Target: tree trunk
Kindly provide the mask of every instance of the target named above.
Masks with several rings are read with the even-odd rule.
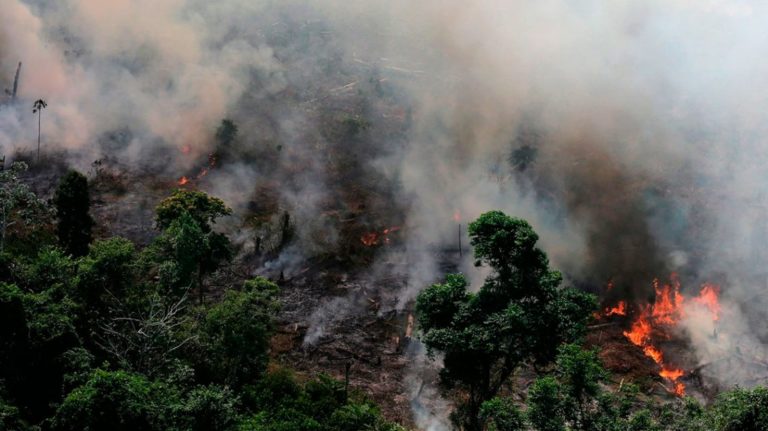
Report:
[[[38,117],[39,121],[38,128],[38,136],[37,155],[37,161],[39,164],[40,154],[41,133],[41,118],[42,108],[41,108],[39,109],[38,110]]]

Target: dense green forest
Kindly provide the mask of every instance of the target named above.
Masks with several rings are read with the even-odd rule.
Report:
[[[144,249],[121,237],[93,239],[88,179],[73,170],[62,177],[51,201],[41,200],[23,180],[25,164],[17,163],[0,175],[0,430],[398,430],[404,427],[388,422],[366,396],[327,376],[300,377],[270,360],[269,345],[279,308],[277,283],[258,277],[213,293],[206,289],[206,279],[233,256],[228,237],[212,228],[217,219],[232,212],[221,200],[198,191],[176,190],[156,207],[155,222],[159,235]],[[733,389],[706,406],[691,398],[662,402],[645,397],[631,381],[613,386],[595,351],[584,349],[580,343],[597,302],[593,296],[562,285],[562,276],[550,267],[546,254],[536,247],[538,236],[527,222],[492,210],[468,226],[477,264],[491,267],[491,274],[477,292],[470,290],[466,279],[457,273],[423,290],[415,304],[419,334],[430,355],[442,358],[441,383],[456,405],[451,418],[457,429],[475,430],[603,431],[768,430],[768,389]],[[534,369],[539,377],[524,391],[510,385],[511,378],[522,368]]]
[[[19,162],[0,174],[0,248],[0,429],[7,430],[357,430],[396,430],[401,428],[384,420],[376,407],[365,396],[326,376],[299,379],[288,369],[270,365],[268,353],[275,315],[281,305],[276,301],[277,285],[263,278],[255,278],[215,295],[204,295],[203,279],[232,257],[228,237],[211,229],[217,218],[230,212],[221,200],[196,191],[176,191],[156,208],[156,225],[160,232],[152,244],[141,250],[125,238],[92,239],[93,221],[88,214],[89,198],[87,178],[73,171],[62,178],[51,202],[40,200],[20,178],[26,167]]]

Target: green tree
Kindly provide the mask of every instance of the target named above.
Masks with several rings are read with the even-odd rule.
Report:
[[[136,253],[134,244],[125,238],[114,237],[104,240],[100,240],[93,243],[90,248],[88,254],[77,261],[77,276],[75,282],[77,287],[73,293],[73,297],[77,299],[79,303],[94,313],[102,313],[111,298],[123,298],[134,285],[134,269]]]
[[[751,389],[737,388],[719,395],[708,415],[711,429],[717,431],[760,431],[768,429],[768,388],[762,386]]]
[[[461,275],[448,275],[445,282],[429,286],[417,298],[416,311],[422,338],[430,354],[438,351],[444,354],[441,380],[448,387],[458,386],[468,391],[468,398],[453,418],[471,431],[480,429],[479,410],[481,405],[495,396],[509,377],[522,362],[546,363],[554,359],[559,345],[576,339],[582,336],[591,312],[595,307],[595,298],[576,289],[560,287],[562,278],[559,272],[551,270],[545,253],[536,247],[538,236],[526,221],[495,211],[484,214],[469,226],[469,233],[475,252],[476,265],[487,265],[493,271],[477,293],[468,292],[466,279]]]
[[[27,165],[22,162],[14,162],[9,169],[0,171],[0,254],[5,251],[6,239],[9,229],[16,226],[27,227],[46,222],[50,213],[45,203],[36,196],[26,184],[21,181],[20,175],[27,170]]]
[[[91,202],[88,181],[85,176],[71,169],[60,181],[54,195],[53,200],[56,209],[57,219],[57,233],[60,244],[67,252],[76,257],[84,256],[88,252],[88,248],[92,238],[92,230],[94,222],[89,213]]]
[[[152,252],[156,255],[154,259],[160,266],[160,273],[163,283],[177,292],[193,288],[197,288],[200,304],[204,298],[204,289],[203,280],[206,275],[212,273],[223,263],[231,259],[232,255],[229,241],[226,236],[212,230],[212,225],[219,217],[231,214],[231,210],[221,200],[198,191],[176,190],[172,196],[162,201],[156,209],[156,223],[164,232],[156,239]]]
[[[140,375],[121,371],[112,371],[96,370],[84,385],[77,388],[68,394],[57,410],[51,422],[52,431],[108,430],[123,431],[150,431],[171,429],[169,406],[180,404],[178,394],[162,384],[153,382]]]
[[[168,228],[173,222],[177,220],[185,213],[189,214],[192,218],[200,227],[205,234],[211,231],[211,225],[217,218],[231,214],[231,209],[226,206],[222,200],[210,196],[204,192],[178,189],[173,192],[172,196],[165,199],[157,206],[155,220],[159,229],[164,230]]]
[[[480,410],[480,415],[481,421],[487,431],[524,431],[526,428],[525,418],[521,411],[515,406],[510,398],[502,398],[496,397],[483,403]]]
[[[242,291],[228,290],[219,304],[214,305],[208,310],[201,323],[200,348],[198,353],[202,367],[208,371],[209,377],[212,381],[240,388],[243,384],[252,383],[262,376],[268,362],[269,341],[274,329],[274,317],[280,307],[276,299],[278,291],[277,285],[260,277],[246,282]]]
[[[556,361],[556,373],[564,399],[563,404],[565,416],[573,430],[595,430],[594,422],[601,413],[595,409],[595,401],[601,392],[600,384],[607,374],[600,362],[596,351],[582,349],[578,344],[568,344],[561,347]]]
[[[566,431],[566,424],[564,410],[564,402],[558,381],[553,376],[548,376],[537,379],[532,385],[528,393],[528,397],[527,401],[528,409],[527,413],[528,419],[537,431]]]

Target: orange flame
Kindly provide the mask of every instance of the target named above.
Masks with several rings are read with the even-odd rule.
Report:
[[[645,355],[650,358],[661,367],[659,375],[672,383],[673,387],[672,392],[678,396],[684,396],[686,388],[684,383],[678,380],[685,375],[685,371],[671,367],[665,362],[663,352],[653,344],[653,336],[669,336],[667,328],[677,325],[685,315],[685,298],[680,292],[680,282],[674,273],[671,277],[671,283],[660,286],[659,280],[654,280],[653,284],[656,295],[654,303],[641,308],[641,311],[632,324],[629,331],[624,331],[625,337],[633,344],[642,348]],[[710,311],[713,321],[718,321],[720,312],[719,295],[719,287],[709,284],[704,284],[698,296],[693,298],[693,302],[704,306]]]
[[[721,308],[719,301],[719,287],[711,284],[706,284],[702,286],[699,296],[692,300],[696,303],[707,307],[712,315],[712,321],[718,321]]]
[[[654,335],[665,335],[669,332],[664,328],[677,325],[684,316],[684,297],[680,292],[680,284],[678,279],[673,273],[671,277],[671,283],[662,285],[658,280],[654,280],[653,285],[656,296],[654,303],[643,307],[631,326],[629,331],[624,332],[625,337],[633,344],[643,349],[643,353],[661,367],[659,375],[672,383],[673,387],[672,392],[681,397],[685,394],[685,385],[678,380],[686,374],[683,370],[671,367],[665,362],[663,352],[653,344]]]
[[[680,284],[676,276],[672,275],[671,280],[673,285],[665,284],[661,289],[659,286],[659,281],[655,279],[653,283],[656,294],[656,299],[652,307],[652,315],[655,321],[662,324],[671,325],[677,324],[682,317],[682,309],[684,298],[679,292]]]
[[[217,161],[215,154],[210,154],[208,158],[208,165],[202,168],[197,175],[193,178],[189,178],[186,176],[181,177],[177,182],[178,185],[183,186],[189,183],[194,180],[196,181],[207,175],[211,169],[215,168]]]
[[[606,308],[604,315],[607,317],[610,316],[614,315],[621,316],[625,316],[626,314],[626,302],[624,301],[619,301],[619,303],[614,307],[610,308]]]
[[[457,210],[455,210],[453,216],[453,220],[456,222],[460,222],[461,220],[461,215],[459,211]]]

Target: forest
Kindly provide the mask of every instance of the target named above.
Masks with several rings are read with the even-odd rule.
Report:
[[[0,194],[3,203],[0,265],[1,350],[0,425],[6,430],[402,430],[403,426],[387,421],[366,394],[326,375],[297,377],[289,368],[270,359],[270,340],[275,330],[279,284],[259,276],[214,292],[208,290],[206,280],[232,258],[230,239],[213,229],[217,219],[232,212],[221,200],[203,192],[177,189],[156,207],[154,222],[159,235],[143,249],[123,237],[94,238],[88,178],[73,170],[61,177],[51,201],[41,200],[24,181],[26,165],[19,161],[0,174]],[[476,263],[493,269],[478,292],[471,292],[462,274],[447,274],[444,282],[431,285],[419,294],[415,307],[419,336],[432,355],[441,354],[440,380],[445,390],[452,390],[459,404],[450,417],[458,430],[551,431],[758,430],[768,429],[768,389],[761,387],[723,392],[709,407],[689,398],[660,403],[643,396],[636,384],[605,385],[611,379],[595,351],[580,345],[597,305],[595,296],[561,285],[562,274],[550,268],[546,254],[537,247],[538,236],[526,221],[492,210],[468,225]],[[511,376],[524,367],[537,371],[523,401],[512,396],[522,391],[511,386]]]

